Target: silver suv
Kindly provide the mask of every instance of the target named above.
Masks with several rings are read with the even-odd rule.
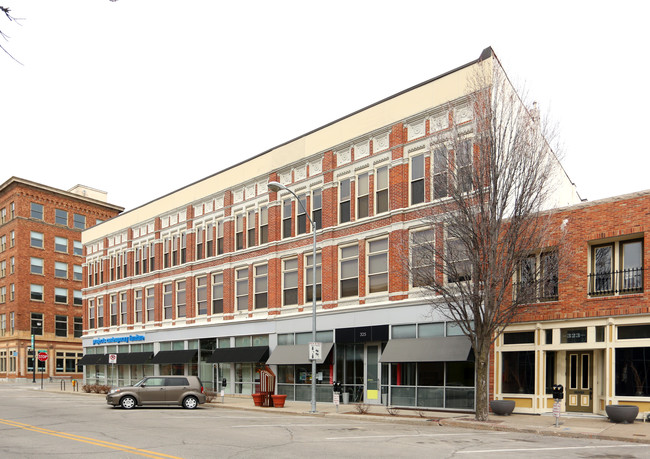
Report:
[[[128,409],[143,405],[180,405],[188,409],[193,409],[207,401],[203,386],[199,378],[195,376],[150,376],[138,381],[135,385],[111,389],[106,398],[107,404]]]

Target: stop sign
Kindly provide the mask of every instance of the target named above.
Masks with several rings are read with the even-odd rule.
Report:
[[[43,362],[47,361],[48,357],[48,356],[47,352],[43,351],[39,351],[38,354],[38,360],[42,362]]]

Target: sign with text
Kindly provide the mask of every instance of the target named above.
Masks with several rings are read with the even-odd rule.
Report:
[[[41,362],[43,362],[47,361],[48,357],[48,355],[46,351],[40,350],[38,352],[38,360]]]
[[[109,364],[116,364],[117,362],[117,354],[109,354],[108,359]]]
[[[318,342],[310,342],[309,345],[309,360],[321,360],[322,358],[322,343]]]

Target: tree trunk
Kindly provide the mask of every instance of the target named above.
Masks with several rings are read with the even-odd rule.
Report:
[[[483,344],[475,353],[476,387],[476,405],[475,418],[479,421],[488,421],[489,413],[488,403],[489,403],[488,387],[489,383],[489,346]]]

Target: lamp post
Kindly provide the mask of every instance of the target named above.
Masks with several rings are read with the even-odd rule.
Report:
[[[293,195],[304,212],[311,225],[313,238],[312,279],[312,342],[316,343],[316,265],[317,255],[316,226],[304,205],[295,193],[284,185],[275,181],[268,182],[268,187],[271,191],[276,192],[283,189]],[[311,399],[311,413],[316,413],[316,360],[312,358]]]

